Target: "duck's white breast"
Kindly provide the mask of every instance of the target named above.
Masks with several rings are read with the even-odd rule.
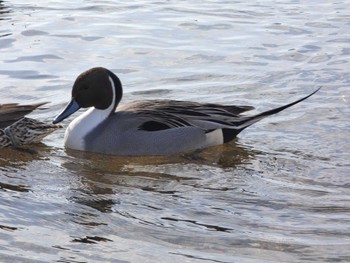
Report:
[[[65,147],[72,149],[81,150],[85,150],[85,136],[98,126],[101,122],[105,120],[107,112],[104,110],[100,110],[93,108],[91,108],[84,113],[73,120],[69,125],[66,130],[65,135]]]

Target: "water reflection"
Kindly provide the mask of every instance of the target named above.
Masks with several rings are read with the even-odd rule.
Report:
[[[102,214],[110,213],[113,218],[117,216],[117,225],[126,223],[128,227],[141,228],[145,231],[144,226],[162,227],[166,225],[173,225],[176,221],[180,224],[184,223],[206,228],[210,231],[214,230],[225,232],[231,229],[218,224],[199,222],[191,216],[187,219],[172,216],[154,217],[148,217],[152,214],[156,215],[167,210],[163,208],[164,203],[169,202],[169,207],[178,206],[178,202],[184,199],[183,195],[191,188],[196,188],[206,191],[235,191],[236,187],[226,184],[226,179],[222,181],[222,173],[217,174],[216,169],[234,169],[254,157],[255,152],[234,142],[233,143],[200,151],[175,156],[125,157],[112,156],[71,150],[66,150],[67,157],[61,159],[60,166],[74,175],[81,183],[80,187],[71,190],[66,198],[82,208],[68,214],[71,221],[83,226],[97,227],[111,225],[111,222],[103,220]],[[80,242],[85,243],[96,242],[95,238],[87,237],[77,237],[71,242]],[[148,196],[148,200],[139,200],[140,196]],[[163,205],[159,207],[159,198],[161,198]],[[233,175],[229,175],[228,180],[232,180]],[[87,213],[86,208],[93,209]],[[101,233],[98,239],[103,238]]]
[[[0,190],[7,190],[21,192],[29,192],[30,190],[31,189],[27,186],[23,185],[19,185],[11,184],[0,182]]]
[[[0,75],[4,75],[11,78],[24,79],[54,79],[59,77],[54,75],[48,74],[43,74],[38,71],[32,70],[15,70],[17,71],[11,70],[0,70]]]
[[[45,161],[52,151],[51,148],[41,144],[38,145],[33,145],[29,148],[30,147],[16,149],[11,147],[0,149],[0,169],[1,175],[0,190],[5,190],[20,192],[29,192],[32,186],[24,184],[25,180],[20,180],[23,178],[10,176],[8,178],[7,175],[15,174],[19,175],[22,171],[24,174],[26,170],[30,163],[37,161]]]
[[[23,167],[28,166],[29,163],[38,160],[45,160],[51,153],[56,150],[51,147],[47,146],[41,143],[35,144],[19,148],[8,147],[0,149],[0,168],[4,171],[14,171],[19,170]]]
[[[96,244],[98,242],[112,242],[112,240],[110,239],[97,236],[85,236],[87,237],[80,238],[76,238],[71,241],[72,242],[76,242],[90,244]]]
[[[0,49],[3,49],[11,45],[11,43],[15,41],[15,40],[7,39],[3,39],[1,38],[5,38],[13,34],[7,29],[4,29],[0,28]],[[0,0],[0,21],[5,20],[9,20],[8,15],[11,11],[5,4],[4,1],[2,1]]]
[[[9,18],[6,18],[7,14],[8,14],[12,11],[5,5],[4,1],[2,1],[0,0],[0,20],[6,20]]]
[[[81,180],[85,185],[85,195],[99,196],[112,193],[115,189],[128,187],[161,193],[176,193],[175,189],[171,189],[172,182],[186,182],[185,184],[214,176],[209,171],[216,167],[222,169],[233,169],[238,166],[247,162],[254,157],[256,151],[244,147],[233,141],[232,143],[194,152],[171,156],[124,157],[99,154],[71,150],[67,149],[66,153],[71,158],[67,158],[60,164],[66,169],[82,178]],[[106,211],[109,211],[112,202],[97,202],[95,200],[89,205],[93,206],[102,205]]]
[[[94,170],[94,172],[100,171],[113,173],[117,171],[124,171],[129,167],[156,167],[160,165],[170,164],[195,163],[204,165],[217,166],[223,168],[233,168],[241,164],[246,163],[258,153],[261,154],[261,153],[249,146],[245,146],[236,141],[229,142],[230,143],[192,152],[168,156],[127,156],[125,157],[100,154],[66,149],[67,155],[79,161],[78,163],[83,161],[89,171]],[[63,166],[75,165],[68,163],[62,163]],[[129,169],[128,172],[132,172]]]
[[[198,220],[195,206],[190,214],[176,215],[168,212],[178,209],[189,200],[185,195],[191,189],[198,188],[198,190],[224,192],[235,191],[235,188],[220,180],[221,174],[215,174],[215,169],[233,169],[254,157],[254,151],[245,148],[234,142],[233,144],[219,147],[215,147],[201,151],[176,156],[158,157],[120,157],[76,151],[66,150],[67,156],[59,160],[61,167],[66,170],[80,183],[78,188],[71,188],[66,198],[69,202],[74,203],[74,211],[66,212],[67,220],[82,227],[90,227],[96,235],[86,235],[86,230],[81,233],[75,232],[71,243],[86,243],[91,244],[111,242],[109,229],[113,229],[113,233],[134,238],[135,233],[139,233],[136,239],[153,240],[161,240],[175,244],[179,241],[171,240],[164,233],[164,229],[180,229],[177,239],[189,239],[189,235],[181,233],[188,228],[202,228],[212,231],[231,233],[235,230],[215,221]],[[206,217],[210,215],[210,211],[205,211]],[[230,180],[235,175],[229,175]],[[210,180],[218,182],[211,184]],[[220,208],[207,208],[211,210]]]

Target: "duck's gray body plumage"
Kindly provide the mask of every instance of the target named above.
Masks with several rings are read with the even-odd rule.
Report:
[[[224,143],[231,141],[244,129],[256,122],[266,117],[281,111],[306,99],[316,92],[289,104],[252,116],[243,115],[241,114],[254,108],[250,106],[244,106],[224,105],[172,100],[146,100],[138,101],[119,106],[118,105],[122,97],[122,87],[119,79],[109,70],[102,68],[94,68],[81,74],[75,82],[72,91],[72,99],[65,109],[53,122],[58,123],[82,107],[91,108],[78,117],[68,126],[65,136],[65,143],[66,147],[78,150],[97,152],[118,155],[164,155],[190,151]]]

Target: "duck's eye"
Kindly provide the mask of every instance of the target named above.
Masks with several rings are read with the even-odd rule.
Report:
[[[88,86],[87,85],[83,85],[81,89],[84,90],[88,90]]]

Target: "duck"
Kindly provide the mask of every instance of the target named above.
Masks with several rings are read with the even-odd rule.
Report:
[[[141,100],[119,105],[123,95],[122,81],[111,71],[103,67],[94,67],[80,74],[73,84],[70,102],[53,121],[54,124],[59,123],[83,107],[89,109],[71,121],[65,132],[64,139],[65,148],[76,150],[113,155],[134,156],[161,155],[169,155],[188,152],[226,143],[235,139],[238,134],[246,128],[268,116],[275,114],[304,100],[316,93],[319,89],[300,99],[280,107],[250,116],[241,114],[255,108],[251,106],[242,106],[174,100]]]
[[[38,108],[47,103],[46,102],[32,104],[20,105],[17,103],[0,104],[0,148],[4,148],[10,146],[17,148],[27,144],[39,143],[42,139],[57,129],[63,127],[60,125],[56,125],[49,123],[26,117],[25,116],[33,111]]]

